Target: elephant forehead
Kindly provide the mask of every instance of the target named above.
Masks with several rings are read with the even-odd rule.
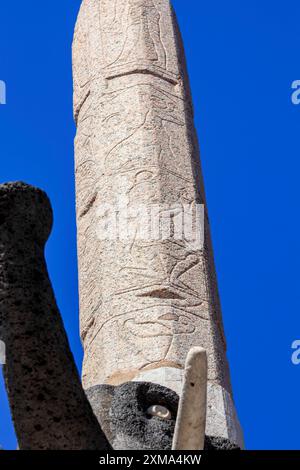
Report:
[[[131,382],[116,387],[114,396],[110,410],[111,429],[114,436],[113,447],[116,449],[132,449],[137,448],[146,450],[159,449],[171,449],[172,441],[176,419],[179,399],[177,394],[168,388],[148,382]],[[151,407],[160,407],[169,412],[167,420],[156,414],[152,415],[147,412]]]

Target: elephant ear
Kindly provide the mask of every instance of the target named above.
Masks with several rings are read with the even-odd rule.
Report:
[[[90,403],[94,413],[106,437],[111,444],[115,440],[111,430],[110,421],[110,411],[115,392],[115,386],[103,384],[104,385],[98,385],[85,390],[86,395]]]

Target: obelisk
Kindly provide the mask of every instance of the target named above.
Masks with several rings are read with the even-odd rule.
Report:
[[[242,437],[233,402],[219,300],[197,139],[193,118],[193,110],[182,42],[175,15],[168,0],[83,0],[77,22],[73,44],[74,112],[77,125],[77,134],[75,142],[79,278],[80,290],[81,333],[84,349],[83,382],[85,389],[102,383],[116,385],[130,381],[146,381],[158,383],[181,393],[185,360],[191,347],[198,346],[206,349],[208,358],[208,402],[206,434],[223,438],[242,446]],[[141,221],[139,209],[151,211],[153,225],[170,209],[172,221],[181,216],[180,208],[192,207],[192,219],[199,205],[204,205],[204,245],[188,243],[184,237],[174,237],[174,230],[166,237],[142,237],[134,227]],[[133,227],[129,231],[123,219],[130,219]],[[115,218],[110,216],[115,207]]]

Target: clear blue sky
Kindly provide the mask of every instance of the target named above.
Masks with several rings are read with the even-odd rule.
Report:
[[[299,45],[300,41],[300,0],[284,2],[267,0],[174,0],[185,43],[193,93],[213,236],[235,399],[248,449],[300,449],[299,423],[300,419],[299,393],[300,368],[291,364],[291,342],[300,338],[299,235],[300,108],[291,103],[291,83],[300,77]],[[47,250],[48,266],[73,351],[80,369],[82,354],[78,331],[78,308],[73,157],[74,126],[72,116],[71,41],[80,0],[53,0],[46,2],[32,0],[28,2],[2,1],[0,27],[0,79],[7,82],[7,106],[0,106],[0,181],[21,179],[45,189],[51,198],[55,215],[55,225]],[[5,449],[14,449],[16,444],[2,382],[0,388],[0,442]]]

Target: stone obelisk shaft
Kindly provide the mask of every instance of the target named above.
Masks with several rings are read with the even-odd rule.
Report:
[[[75,144],[76,162],[78,248],[80,291],[81,331],[85,354],[83,372],[83,383],[86,388],[100,383],[117,384],[133,380],[155,381],[180,393],[184,365],[187,354],[192,346],[200,346],[206,349],[208,357],[208,401],[207,434],[226,437],[235,442],[241,442],[232,399],[225,344],[207,214],[205,208],[205,240],[203,248],[193,249],[182,240],[166,239],[144,240],[134,237],[129,240],[107,240],[102,232],[103,220],[109,208],[118,206],[120,201],[129,208],[144,207],[192,206],[205,203],[204,188],[200,168],[198,144],[193,121],[193,112],[181,38],[174,13],[168,0],[83,0],[77,23],[73,47],[74,85],[74,111],[78,130]]]

